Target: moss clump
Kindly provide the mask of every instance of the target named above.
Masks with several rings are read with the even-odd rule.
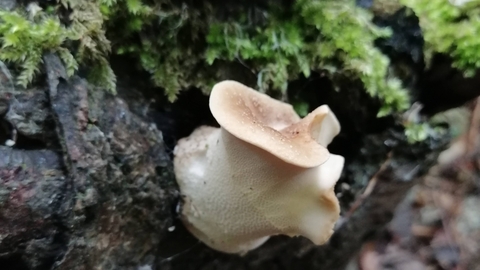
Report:
[[[59,9],[63,8],[70,13],[65,23],[74,36],[72,40],[77,41],[72,44],[71,50],[75,52],[77,60],[84,65],[89,67],[89,77],[90,81],[115,93],[116,85],[116,77],[108,61],[108,56],[111,51],[111,45],[106,36],[105,20],[107,19],[101,12],[100,7],[113,1],[111,0],[93,0],[88,1],[70,0],[57,0],[62,6],[57,5],[51,8]]]
[[[16,79],[18,84],[25,87],[34,79],[35,74],[39,72],[41,62],[44,51],[57,51],[66,65],[69,75],[73,74],[78,67],[77,62],[69,50],[64,45],[66,40],[71,39],[73,35],[59,22],[58,18],[37,14],[35,21],[31,21],[26,18],[26,14],[22,14],[17,12],[10,12],[0,11],[0,31],[1,41],[0,60],[16,64],[19,68],[19,74]]]
[[[334,82],[347,78],[361,81],[369,94],[380,99],[383,105],[378,116],[405,110],[409,104],[408,97],[399,80],[389,76],[389,59],[374,47],[374,40],[389,35],[389,30],[375,27],[371,22],[371,13],[355,6],[355,0],[296,0],[292,6],[281,6],[264,8],[261,23],[253,22],[247,18],[248,8],[237,8],[231,20],[220,20],[213,14],[223,14],[220,7],[213,8],[208,2],[188,4],[166,0],[96,0],[90,1],[60,0],[47,8],[50,13],[39,12],[32,18],[19,12],[3,12],[0,20],[4,21],[0,34],[8,34],[8,38],[2,39],[2,45],[13,50],[0,56],[0,60],[12,62],[24,70],[18,80],[24,85],[31,81],[39,66],[42,53],[47,50],[57,51],[65,62],[71,74],[81,66],[87,66],[93,81],[111,90],[115,89],[116,78],[107,60],[109,53],[130,55],[138,60],[139,67],[151,73],[154,84],[163,88],[170,101],[174,101],[180,90],[194,85],[208,92],[212,83],[218,80],[216,62],[228,63],[240,62],[258,75],[258,87],[265,92],[285,94],[289,82],[302,74],[307,78],[311,71],[327,71]],[[54,14],[68,14],[60,19]]]
[[[72,75],[78,69],[80,64],[91,67],[90,74],[94,75],[92,79],[109,90],[115,91],[116,78],[106,58],[110,50],[110,43],[104,36],[103,20],[98,8],[99,2],[61,0],[60,5],[50,6],[45,12],[37,4],[30,4],[28,10],[6,11],[0,11],[0,36],[4,37],[0,41],[2,48],[0,52],[0,60],[10,64],[14,69],[18,69],[17,83],[24,87],[33,81],[35,74],[39,71],[43,53],[47,51],[57,52],[66,65],[68,74]],[[72,10],[67,23],[61,21],[56,14],[60,8]]]
[[[407,93],[402,89],[401,82],[395,78],[388,78],[389,59],[373,46],[374,40],[380,37],[384,37],[390,34],[388,30],[375,27],[371,22],[371,15],[365,10],[356,7],[354,1],[345,0],[341,1],[325,0],[301,0],[295,2],[292,13],[272,12],[263,27],[255,27],[244,21],[218,23],[211,25],[210,32],[207,38],[209,46],[206,54],[208,64],[217,59],[232,61],[243,61],[258,74],[258,87],[262,90],[274,88],[279,91],[286,92],[288,81],[297,78],[300,72],[307,78],[312,70],[329,70],[332,79],[339,78],[339,74],[347,75],[352,79],[359,78],[370,95],[381,99],[383,104],[379,116],[406,109],[409,104]]]
[[[462,1],[436,0],[401,0],[401,3],[412,9],[419,18],[425,41],[425,54],[428,60],[435,53],[440,53],[449,55],[453,58],[455,67],[465,71],[465,75],[473,75],[480,66],[480,39],[478,39],[478,33],[480,33],[480,0]]]
[[[146,70],[151,74],[154,85],[163,88],[169,100],[173,102],[182,88],[194,87],[205,88],[210,87],[205,82],[211,80],[206,73],[205,63],[203,58],[204,46],[204,39],[210,15],[209,6],[201,5],[197,7],[190,7],[183,3],[175,4],[167,0],[157,1],[147,4],[139,0],[129,0],[127,1],[115,1],[116,5],[104,5],[102,9],[109,19],[107,27],[110,31],[109,36],[113,43],[115,53],[132,55],[137,59],[142,69]]]

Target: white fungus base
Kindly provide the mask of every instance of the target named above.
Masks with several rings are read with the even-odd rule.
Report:
[[[291,236],[303,235],[316,244],[321,244],[327,241],[333,232],[333,227],[339,216],[338,202],[332,189],[340,176],[344,161],[343,157],[332,154],[327,162],[318,167],[305,169],[284,162],[265,151],[238,139],[222,128],[203,127],[197,128],[190,136],[179,141],[175,149],[174,167],[176,176],[184,201],[182,212],[183,221],[192,234],[214,249],[228,253],[244,253],[261,245],[272,235],[283,234]]]

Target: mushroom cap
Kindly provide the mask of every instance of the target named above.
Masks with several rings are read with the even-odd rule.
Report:
[[[277,100],[237,82],[227,80],[216,84],[213,88],[210,97],[209,106],[214,117],[221,126],[235,137],[269,152],[278,158],[290,164],[304,168],[310,168],[321,165],[328,160],[330,154],[326,146],[340,131],[340,126],[337,120],[326,105],[321,106],[302,119],[297,115],[292,106]]]

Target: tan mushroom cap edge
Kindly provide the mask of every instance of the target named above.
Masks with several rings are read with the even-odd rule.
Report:
[[[286,162],[302,168],[310,168],[318,166],[327,161],[330,155],[326,147],[320,144],[321,139],[316,137],[322,127],[322,121],[332,121],[329,107],[325,105],[321,106],[302,119],[297,114],[291,105],[277,100],[235,81],[226,80],[216,84],[211,91],[209,103],[210,109],[217,122],[230,133],[236,137],[269,152],[273,155]],[[338,134],[340,130],[335,117],[332,133]],[[330,129],[332,124],[327,124]]]

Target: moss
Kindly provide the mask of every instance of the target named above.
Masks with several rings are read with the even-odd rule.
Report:
[[[408,96],[400,81],[389,74],[389,59],[373,46],[375,39],[389,35],[389,31],[375,26],[371,23],[371,13],[355,6],[354,0],[298,0],[291,6],[276,5],[262,8],[262,20],[256,21],[247,15],[252,11],[244,7],[236,8],[229,20],[222,20],[214,15],[224,12],[220,7],[214,7],[207,2],[189,3],[160,0],[98,0],[90,1],[58,0],[57,4],[45,7],[46,12],[40,11],[31,19],[27,13],[13,12],[3,12],[0,19],[5,22],[0,33],[7,34],[1,44],[6,48],[11,48],[12,52],[4,51],[0,60],[12,62],[24,70],[17,80],[24,86],[32,81],[34,74],[38,72],[42,54],[48,50],[58,51],[72,75],[80,67],[88,67],[91,81],[111,90],[115,90],[116,78],[107,58],[111,52],[118,55],[127,54],[135,58],[139,67],[151,74],[154,85],[163,88],[169,100],[173,102],[181,89],[193,86],[200,88],[207,94],[221,72],[214,63],[230,64],[241,63],[258,76],[258,90],[284,96],[289,82],[303,76],[308,77],[312,71],[326,71],[334,83],[346,77],[362,82],[366,91],[373,97],[380,99],[383,105],[378,116],[405,110],[409,104]],[[57,14],[63,14],[60,19]]]
[[[443,54],[453,58],[453,66],[463,71],[466,77],[474,75],[480,67],[480,40],[476,37],[480,30],[480,21],[479,17],[480,9],[480,0],[462,1],[436,0],[400,0],[400,3],[410,8],[419,19],[425,43],[424,48],[425,59],[428,65],[435,54]],[[435,117],[429,121],[421,123],[408,123],[405,125],[407,137],[411,143],[422,141],[429,137],[434,137],[447,131],[437,126],[441,117]],[[450,128],[449,132],[455,136],[455,124],[449,123]]]
[[[45,16],[42,14],[36,14],[35,21],[28,20],[25,14],[17,12],[10,12],[0,11],[0,31],[2,50],[0,50],[0,60],[10,63],[16,64],[20,70],[16,80],[18,84],[25,87],[34,79],[35,74],[39,72],[40,64],[42,61],[43,52],[49,50],[58,51],[63,60],[68,68],[68,73],[71,74],[79,67],[71,52],[63,46],[66,40],[71,39],[72,35],[59,21],[57,17]]]
[[[64,62],[67,68],[68,74],[72,75],[79,68],[79,64],[93,68],[90,73],[95,75],[98,80],[94,81],[102,85],[109,90],[115,91],[116,79],[106,57],[110,50],[110,45],[104,34],[103,20],[98,8],[99,1],[78,1],[62,0],[59,5],[47,7],[44,12],[37,4],[30,4],[27,9],[20,9],[9,12],[0,10],[0,34],[3,38],[0,42],[2,49],[0,53],[0,59],[18,70],[17,83],[25,87],[34,80],[34,76],[39,72],[43,54],[48,51],[57,52]],[[61,21],[58,15],[61,8],[72,10],[66,23]]]
[[[167,0],[157,1],[148,5],[138,0],[120,1],[114,6],[108,7],[109,20],[108,27],[111,31],[109,35],[115,45],[114,49],[116,54],[128,54],[134,56],[142,68],[151,74],[154,85],[163,88],[169,100],[173,102],[181,89],[193,86],[201,88],[208,87],[204,82],[210,80],[205,73],[203,57],[203,40],[209,16],[208,7],[204,6],[200,8],[190,7],[183,3],[175,4]]]
[[[332,79],[343,77],[335,75],[348,75],[352,80],[357,78],[362,81],[366,90],[371,96],[381,98],[383,106],[378,116],[382,116],[406,109],[409,104],[408,96],[398,79],[388,76],[389,59],[373,46],[375,39],[386,36],[390,34],[388,30],[375,27],[371,22],[371,15],[365,10],[356,7],[354,1],[330,1],[302,0],[295,3],[292,14],[285,15],[280,12],[272,12],[263,27],[256,27],[242,20],[212,24],[207,39],[209,46],[206,54],[207,62],[212,63],[217,59],[232,61],[244,61],[247,66],[258,74],[258,86],[260,90],[273,89],[285,93],[289,80],[296,79],[301,72],[307,78],[312,70],[328,70]]]
[[[436,0],[401,0],[401,3],[411,8],[419,18],[425,41],[425,54],[428,61],[434,53],[441,53],[451,56],[454,60],[454,66],[465,71],[465,75],[473,75],[480,66],[480,40],[477,36],[480,31],[480,0],[462,1]],[[456,5],[453,3],[462,3]]]
[[[373,13],[376,15],[384,16],[385,15],[391,15],[398,11],[399,10],[404,7],[400,2],[399,0],[373,0],[372,6],[370,7]]]
[[[76,58],[85,66],[89,66],[89,77],[90,81],[115,93],[116,85],[116,77],[108,61],[108,56],[111,50],[111,45],[106,36],[105,20],[107,19],[101,12],[101,5],[111,2],[111,0],[97,0],[89,1],[67,0],[57,0],[69,14],[68,19],[65,23],[68,24],[68,28],[74,35],[73,40],[78,41],[73,44],[72,49],[76,54]],[[58,5],[54,8],[61,9]]]

